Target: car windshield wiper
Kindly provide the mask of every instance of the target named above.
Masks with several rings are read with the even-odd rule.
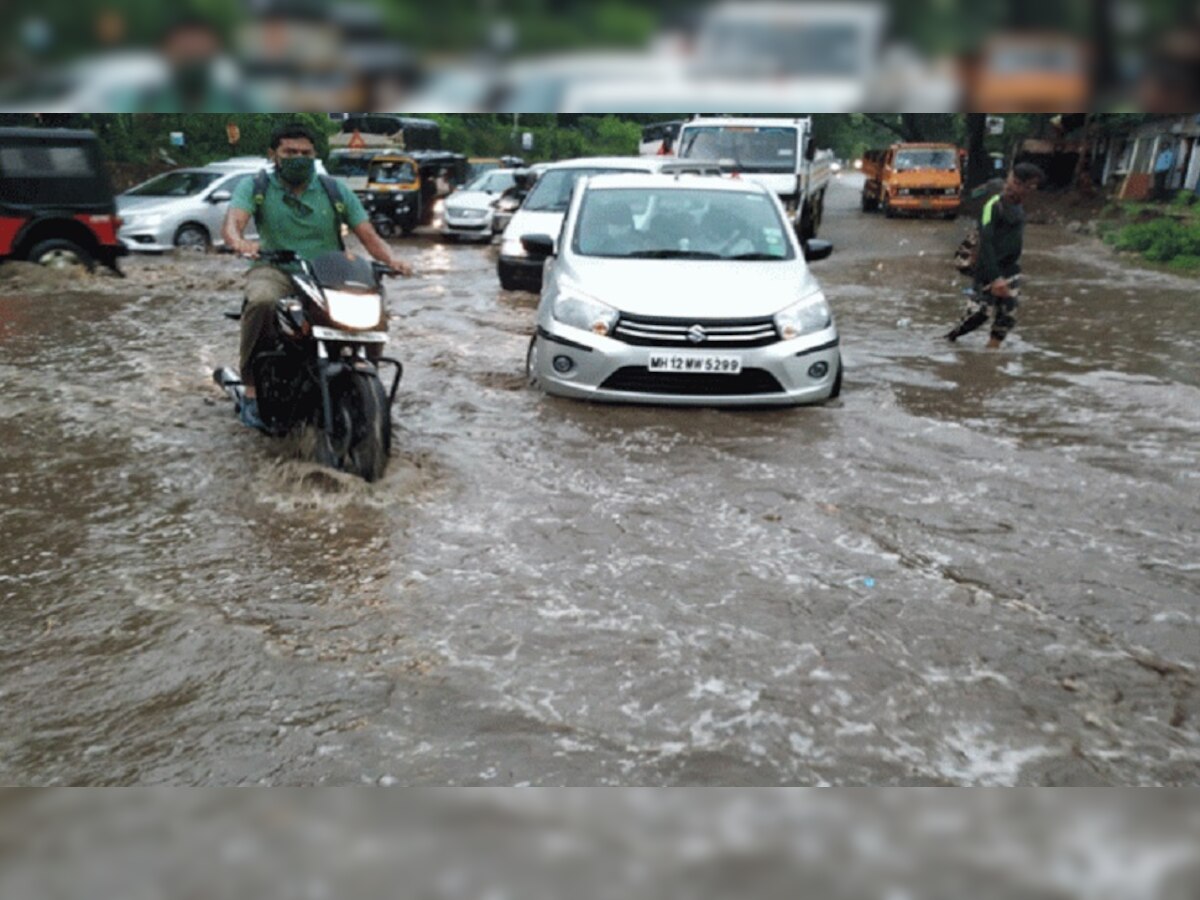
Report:
[[[650,250],[635,251],[625,255],[629,258],[665,259],[721,259],[720,254],[709,252],[672,249],[656,249]]]
[[[776,261],[785,259],[778,255],[759,252],[751,252],[749,253],[740,254],[725,258],[732,261]]]

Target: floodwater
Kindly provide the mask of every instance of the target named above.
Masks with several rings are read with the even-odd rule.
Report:
[[[596,406],[544,397],[524,387],[521,370],[537,298],[498,290],[493,249],[421,239],[398,243],[420,274],[391,288],[393,350],[408,366],[395,411],[396,454],[386,479],[370,486],[291,457],[286,446],[240,427],[209,374],[235,357],[237,328],[220,314],[238,304],[243,264],[225,256],[131,259],[126,281],[0,267],[0,601],[0,782],[30,784],[1195,784],[1200,776],[1200,547],[1200,315],[1195,281],[1125,265],[1093,240],[1049,225],[1028,228],[1025,293],[1016,331],[1001,352],[985,352],[983,330],[951,347],[939,337],[960,315],[960,283],[949,262],[963,224],[864,216],[851,179],[839,185],[822,230],[838,249],[817,267],[839,320],[847,369],[843,398],[823,408],[739,412]]]

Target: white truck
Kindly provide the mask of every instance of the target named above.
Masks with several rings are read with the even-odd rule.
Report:
[[[677,156],[682,159],[717,161],[723,170],[761,183],[780,195],[801,241],[815,237],[822,218],[826,191],[832,177],[832,151],[817,151],[813,138],[811,118],[723,118],[699,116],[682,125],[677,143]]]

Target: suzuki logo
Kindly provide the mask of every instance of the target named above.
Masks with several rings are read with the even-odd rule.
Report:
[[[692,326],[687,332],[687,340],[693,344],[700,344],[706,341],[708,336],[704,328],[697,324]]]

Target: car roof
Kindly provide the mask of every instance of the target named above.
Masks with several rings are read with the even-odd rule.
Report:
[[[562,169],[591,168],[634,169],[638,171],[653,172],[661,163],[658,158],[630,156],[632,157],[589,157],[558,161],[546,165],[545,171],[553,171]]]
[[[588,189],[698,189],[761,194],[770,195],[770,191],[759,183],[749,179],[722,177],[690,174],[670,175],[653,174],[643,175],[631,175],[627,173],[594,175],[587,180]]]

